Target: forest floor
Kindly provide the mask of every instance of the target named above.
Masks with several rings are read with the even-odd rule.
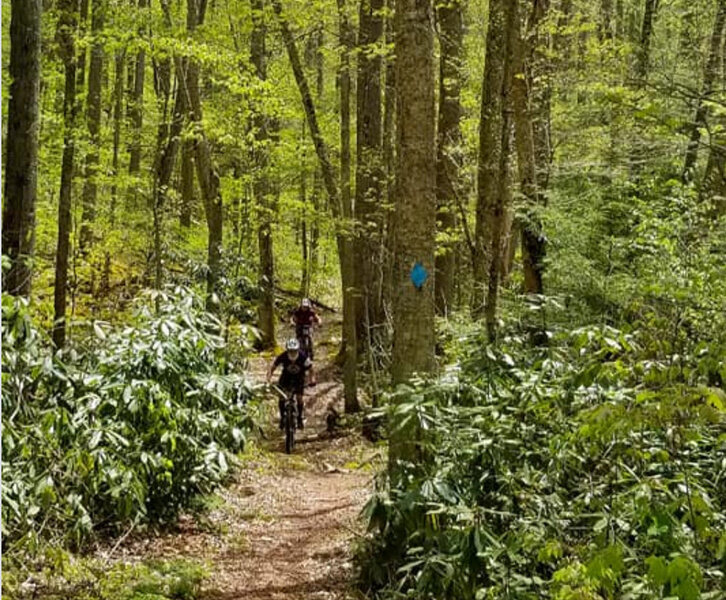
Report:
[[[177,530],[154,537],[141,537],[128,541],[117,552],[117,558],[130,561],[162,559],[166,561],[178,559],[202,562],[209,570],[200,597],[205,600],[346,600],[359,597],[353,589],[352,551],[356,540],[361,534],[360,512],[371,492],[376,469],[383,457],[381,448],[365,441],[357,432],[343,430],[331,436],[326,429],[326,416],[331,403],[342,415],[342,386],[331,358],[336,348],[328,339],[316,346],[317,386],[306,388],[306,428],[297,432],[294,454],[285,455],[283,437],[277,426],[277,399],[269,398],[268,422],[260,438],[251,443],[231,485],[206,499],[207,509],[200,514],[183,516]],[[250,361],[254,381],[263,382],[270,357],[257,356]]]

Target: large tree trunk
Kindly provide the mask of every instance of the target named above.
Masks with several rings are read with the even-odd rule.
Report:
[[[35,240],[35,208],[37,192],[40,70],[42,0],[13,0],[11,7],[9,72],[11,81],[7,120],[6,159],[2,222],[2,251],[10,258],[11,264],[3,279],[3,289],[13,295],[30,296]]]
[[[431,0],[398,0],[396,8],[396,68],[398,131],[396,202],[394,294],[394,332],[392,362],[393,382],[400,383],[409,380],[414,373],[431,371],[434,366],[434,267],[436,215],[435,89],[434,58],[433,7]],[[430,276],[419,286],[414,285],[411,274],[423,268]]]
[[[370,336],[369,328],[381,321],[380,298],[374,293],[378,287],[374,267],[379,261],[381,237],[381,216],[380,212],[384,179],[382,156],[381,72],[382,60],[378,47],[383,31],[383,0],[360,0],[359,21],[357,87],[357,144],[355,216],[360,228],[356,251],[356,284],[359,300],[356,308],[359,345]]]
[[[105,0],[93,0],[91,32],[93,39],[88,79],[88,90],[86,118],[89,135],[89,149],[85,159],[84,178],[84,185],[82,195],[82,221],[79,239],[81,250],[85,250],[93,241],[93,224],[95,220],[98,185],[101,114],[103,69],[104,65],[104,44],[101,37],[103,32],[106,7]]]
[[[461,111],[460,97],[463,71],[463,20],[461,0],[453,0],[438,7],[441,55],[440,62],[438,133],[436,178],[437,194],[437,223],[439,232],[446,236],[446,240],[437,251],[436,262],[435,295],[437,313],[444,315],[451,311],[453,301],[453,286],[455,274],[455,259],[456,245],[452,241],[456,226],[456,197],[460,189],[460,170],[462,140],[460,127]]]
[[[718,0],[718,6],[711,37],[709,55],[705,67],[701,94],[698,99],[694,119],[690,126],[690,138],[685,157],[682,178],[685,183],[693,178],[693,172],[696,164],[701,135],[701,128],[705,127],[708,114],[708,108],[707,101],[714,91],[714,85],[719,73],[720,60],[724,34],[724,27],[726,23],[726,0]]]
[[[60,350],[66,343],[66,316],[69,254],[70,248],[72,185],[74,170],[76,102],[76,64],[75,37],[78,17],[76,3],[72,0],[59,0],[58,5],[59,18],[56,38],[59,45],[59,52],[64,64],[65,87],[64,92],[64,143],[62,157],[58,220],[58,234],[56,256],[54,291],[54,314],[53,341],[56,348]]]
[[[275,297],[274,258],[272,234],[272,221],[273,211],[268,177],[269,161],[269,142],[268,119],[264,112],[264,106],[260,104],[254,117],[255,145],[253,152],[256,174],[253,183],[253,193],[259,209],[258,240],[259,261],[258,282],[261,291],[258,304],[258,326],[260,333],[259,347],[266,349],[275,347],[275,320],[274,303]],[[251,0],[253,24],[250,51],[251,61],[255,68],[257,77],[264,82],[267,78],[266,25],[264,19],[264,0]]]
[[[351,193],[351,117],[350,109],[351,81],[350,57],[354,47],[354,33],[351,26],[345,0],[338,0],[341,54],[339,69],[340,109],[340,138],[341,151],[340,166],[342,217],[347,220],[352,220],[353,212]],[[352,233],[348,231],[343,235],[340,258],[341,266],[341,276],[343,291],[343,334],[344,358],[344,399],[346,412],[356,412],[360,409],[357,398],[357,367],[358,353],[354,282],[355,278],[354,241]]]

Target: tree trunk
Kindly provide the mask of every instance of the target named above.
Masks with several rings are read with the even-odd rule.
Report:
[[[435,131],[433,3],[429,0],[398,0],[396,8],[396,68],[398,131],[398,142],[396,180],[396,226],[394,285],[394,332],[392,362],[393,383],[401,383],[409,380],[415,372],[426,373],[434,368],[434,265],[436,218],[436,170]],[[422,273],[423,268],[430,276],[418,286],[414,284],[415,274]]]
[[[654,21],[660,0],[645,0],[645,4],[638,51],[637,74],[638,78],[643,82],[647,76],[650,62],[650,50]]]
[[[66,316],[69,254],[70,246],[72,187],[74,170],[76,99],[76,61],[75,39],[78,15],[74,0],[59,0],[58,5],[59,18],[56,36],[59,46],[59,52],[64,64],[65,87],[64,92],[64,143],[62,157],[58,220],[58,234],[56,256],[54,291],[54,314],[53,341],[56,349],[63,348],[66,340]]]
[[[202,109],[199,91],[199,64],[191,57],[188,64],[186,82],[190,114],[195,130],[194,144],[197,175],[203,198],[208,231],[207,278],[208,310],[216,310],[216,296],[217,286],[221,273],[222,246],[223,240],[223,207],[220,186],[220,180],[213,159],[210,145],[202,126]],[[206,0],[187,0],[187,29],[190,34],[205,21]]]
[[[7,120],[6,159],[2,222],[2,251],[11,259],[10,267],[3,279],[3,289],[12,294],[26,297],[30,295],[35,242],[35,210],[37,190],[39,111],[42,0],[13,0],[11,7],[9,72],[11,81]]]
[[[273,6],[279,22],[282,36],[301,97],[308,125],[322,172],[324,185],[330,201],[331,208],[336,218],[340,216],[340,198],[336,180],[335,170],[331,161],[329,151],[320,131],[313,99],[302,65],[293,35],[283,14],[281,0],[273,0]]]
[[[522,242],[522,257],[524,277],[524,291],[529,294],[543,294],[544,259],[546,254],[546,239],[542,230],[540,211],[546,205],[545,184],[546,177],[541,176],[547,167],[538,163],[548,161],[547,152],[538,147],[535,118],[541,121],[546,120],[548,111],[547,96],[542,89],[543,84],[534,75],[534,71],[541,70],[544,59],[540,55],[538,29],[548,7],[548,2],[537,2],[528,24],[529,29],[522,38],[522,18],[517,14],[514,29],[515,36],[512,98],[514,105],[517,159],[521,189],[525,200],[524,218],[521,224]],[[547,124],[539,122],[540,129]],[[540,145],[546,142],[539,140]]]
[[[455,274],[455,256],[456,246],[451,240],[455,234],[456,222],[456,197],[460,189],[460,176],[459,171],[462,153],[462,139],[460,126],[461,114],[460,94],[462,85],[463,65],[463,20],[461,0],[454,0],[438,6],[438,19],[440,27],[440,47],[441,51],[440,66],[437,157],[436,176],[437,198],[437,219],[438,231],[446,236],[446,240],[439,246],[436,259],[435,296],[437,312],[442,315],[448,314],[451,310],[453,302],[453,286]]]
[[[123,96],[125,57],[125,49],[116,52],[115,61],[115,78],[113,94],[114,103],[113,110],[113,151],[111,175],[112,183],[110,192],[109,223],[111,230],[115,228],[116,207],[118,196],[118,189],[117,178],[119,174],[119,160],[123,106]],[[111,266],[111,253],[106,251],[105,256],[103,277],[101,286],[103,290],[108,290],[110,286]]]
[[[484,315],[485,292],[488,280],[493,250],[492,244],[498,219],[503,218],[503,208],[499,194],[499,176],[503,122],[503,106],[502,101],[505,82],[506,42],[506,0],[491,0],[489,7],[489,23],[486,44],[486,52],[479,133],[479,155],[478,159],[476,221],[474,257],[474,292],[472,298],[472,313],[477,317]]]
[[[259,261],[258,281],[261,292],[258,304],[258,328],[260,332],[259,346],[264,349],[275,348],[275,321],[274,302],[275,298],[274,257],[272,234],[272,212],[269,178],[269,144],[268,119],[264,112],[264,106],[261,102],[254,117],[255,145],[253,152],[253,158],[256,169],[256,174],[253,181],[253,192],[255,201],[259,207],[258,241]],[[262,81],[267,80],[266,24],[264,18],[264,0],[251,0],[253,27],[251,36],[250,57],[258,78]]]
[[[103,33],[106,7],[105,0],[93,0],[91,32],[93,39],[89,69],[88,85],[87,111],[86,116],[89,135],[89,149],[85,159],[84,178],[84,183],[82,195],[82,212],[81,227],[79,239],[81,251],[86,249],[93,243],[93,224],[95,220],[98,184],[101,114],[103,67],[104,69],[104,45],[101,37]]]
[[[381,237],[381,219],[380,208],[384,179],[382,150],[381,77],[382,60],[378,47],[383,31],[383,21],[382,16],[383,0],[360,0],[359,21],[357,87],[357,145],[355,215],[359,230],[356,252],[356,286],[359,300],[356,307],[356,313],[359,345],[370,338],[369,328],[382,321],[379,301],[374,292],[376,288],[374,265],[379,262]]]
[[[181,164],[181,199],[180,226],[188,229],[191,225],[193,207],[195,203],[194,170],[195,170],[194,159],[194,144],[192,139],[185,139],[182,141]]]
[[[282,12],[282,5],[280,0],[273,0],[273,4],[280,26],[283,39],[301,97],[311,135],[319,162],[323,181],[336,224],[336,236],[341,264],[343,272],[350,272],[353,267],[346,261],[354,259],[350,250],[346,254],[344,239],[341,229],[341,197],[337,187],[335,170],[330,160],[328,148],[323,138],[319,128],[315,106],[291,30]],[[360,409],[357,400],[349,388],[346,397],[346,412],[354,412]],[[348,341],[346,347],[348,356],[352,355]],[[344,329],[350,333],[350,318],[347,328],[344,324]],[[350,289],[343,280],[344,292]],[[348,337],[349,342],[355,342],[354,338]],[[350,364],[347,356],[346,363]],[[347,184],[348,180],[343,183]]]
[[[171,59],[167,58],[155,62],[155,88],[159,110],[162,117],[158,126],[152,207],[153,219],[154,265],[154,285],[156,289],[161,289],[163,282],[163,218],[167,203],[168,193],[176,159],[186,106],[186,96],[183,89],[186,73],[186,59],[176,59],[177,88],[171,118],[169,118],[169,106],[172,95],[171,82]],[[172,23],[169,4],[169,0],[162,0],[161,4],[165,17],[166,30],[171,30]]]
[[[145,79],[146,53],[142,46],[137,53],[134,65],[134,84],[131,98],[129,106],[129,111],[132,128],[132,138],[130,147],[129,174],[134,175],[138,175],[140,171],[141,157],[141,145],[143,121],[143,106]],[[141,12],[148,7],[149,0],[138,0],[138,8]],[[142,26],[139,30],[139,37],[143,38],[145,33]],[[132,196],[136,196],[135,190]]]
[[[351,231],[346,231],[339,246],[340,250],[341,276],[343,291],[343,335],[344,357],[344,400],[346,413],[357,412],[360,408],[357,397],[357,370],[358,350],[355,308],[355,284],[354,239]],[[351,122],[350,105],[351,87],[350,58],[354,44],[354,33],[351,26],[345,0],[338,0],[341,55],[338,75],[340,94],[340,139],[341,151],[340,166],[342,217],[347,220],[352,220],[353,212],[351,193]]]
[[[482,108],[480,128],[480,140],[475,257],[475,295],[474,314],[481,315],[483,310],[490,339],[494,341],[496,334],[496,316],[503,261],[507,244],[510,203],[510,152],[512,121],[511,93],[512,83],[512,58],[516,5],[505,0],[491,0],[484,80],[485,92],[482,98]],[[486,289],[486,300],[482,304],[482,294]]]
[[[392,303],[393,269],[394,213],[390,208],[394,203],[395,175],[395,112],[396,100],[395,77],[395,54],[393,48],[395,37],[394,19],[395,11],[395,0],[387,0],[387,13],[385,21],[385,40],[387,48],[391,49],[386,56],[386,66],[384,74],[384,94],[383,151],[385,170],[385,197],[387,208],[385,215],[385,231],[382,246],[383,255],[381,260],[383,272],[382,290],[381,294],[384,313],[389,311]]]
[[[718,75],[721,50],[723,45],[724,29],[726,22],[726,0],[718,0],[718,6],[711,37],[709,55],[705,67],[701,94],[698,99],[694,119],[691,125],[690,138],[685,157],[682,180],[686,182],[693,179],[693,172],[696,164],[701,135],[700,130],[705,127],[708,114],[708,108],[707,101],[714,91],[714,84]]]

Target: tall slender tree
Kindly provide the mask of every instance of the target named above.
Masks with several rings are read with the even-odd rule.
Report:
[[[381,204],[384,180],[382,149],[382,99],[381,78],[382,60],[379,46],[383,32],[383,0],[360,0],[359,19],[357,83],[357,109],[355,213],[360,229],[356,259],[356,284],[359,300],[357,311],[359,344],[369,336],[368,328],[381,320],[380,297],[376,294],[378,278],[373,266],[379,262],[381,235]]]
[[[352,265],[346,262],[349,258],[345,255],[345,242],[341,226],[342,209],[340,192],[338,186],[335,169],[330,159],[330,151],[323,137],[319,126],[315,104],[303,67],[293,34],[283,12],[281,0],[272,0],[282,36],[300,95],[307,122],[317,155],[324,185],[336,225],[336,236],[341,264]],[[352,394],[346,397],[346,412],[357,412],[360,408],[357,398]],[[344,291],[349,289],[344,279],[343,283]],[[344,330],[349,331],[350,324],[344,325]]]
[[[198,179],[202,193],[204,204],[208,235],[207,254],[207,280],[208,308],[216,310],[217,306],[214,301],[222,266],[223,220],[223,208],[219,175],[202,122],[203,113],[199,86],[200,68],[198,61],[194,58],[190,58],[188,63],[185,84],[185,88],[188,98],[189,115],[194,129],[195,159]],[[187,0],[187,32],[192,35],[196,28],[204,24],[207,5],[206,0]]]
[[[350,58],[355,44],[354,33],[348,13],[348,6],[345,0],[338,0],[339,28],[339,37],[341,49],[338,79],[340,94],[340,170],[341,210],[342,216],[348,223],[352,222],[353,214],[351,191],[351,72]],[[355,269],[353,232],[348,227],[341,235],[342,239],[340,259],[341,265],[341,278],[343,290],[343,340],[344,362],[344,399],[346,412],[358,411],[357,390],[357,370],[358,352],[355,304],[354,273]]]
[[[415,372],[430,372],[434,366],[434,266],[436,218],[435,84],[434,59],[433,4],[431,0],[398,0],[396,6],[396,65],[398,150],[397,154],[395,212],[396,225],[393,316],[394,322],[392,365],[393,382],[400,383],[409,380]]]
[[[98,190],[99,161],[102,97],[102,86],[104,63],[104,45],[102,37],[105,22],[106,0],[93,0],[92,4],[91,29],[92,40],[88,79],[88,90],[86,112],[86,118],[89,137],[89,149],[85,157],[84,178],[84,185],[82,195],[82,222],[79,239],[79,243],[82,250],[88,247],[93,242],[93,233],[92,229],[96,214],[96,205]]]
[[[437,222],[439,234],[443,234],[445,240],[438,249],[436,259],[435,297],[437,312],[444,315],[451,310],[453,302],[456,245],[450,241],[455,237],[457,196],[460,192],[460,171],[462,138],[460,124],[462,111],[460,97],[462,85],[463,65],[463,9],[461,0],[453,0],[441,4],[437,7],[440,30],[440,59],[438,133],[436,175],[437,197]]]
[[[142,146],[143,109],[146,69],[146,51],[142,44],[138,50],[133,63],[134,67],[132,72],[133,78],[133,86],[129,106],[129,112],[132,129],[131,133],[132,137],[130,146],[129,173],[133,175],[138,175],[140,171]],[[149,6],[149,0],[138,0],[138,10],[143,13]],[[138,30],[139,37],[144,38],[146,33],[142,25]],[[134,191],[131,196],[136,196]]]
[[[521,225],[522,243],[522,257],[525,293],[542,294],[546,240],[542,227],[540,212],[546,203],[545,190],[549,158],[547,149],[542,147],[547,145],[547,131],[549,116],[548,96],[542,83],[543,77],[535,77],[535,71],[542,71],[544,59],[541,55],[539,29],[549,7],[549,0],[534,0],[527,25],[527,30],[523,32],[522,18],[519,9],[515,17],[514,32],[516,36],[513,55],[514,62],[512,92],[516,138],[517,161],[522,192],[525,200],[524,215]]]
[[[510,161],[510,148],[512,133],[512,77],[516,3],[505,0],[491,0],[489,10],[489,24],[486,48],[486,57],[480,126],[475,259],[475,295],[474,312],[478,315],[484,314],[490,339],[494,339],[496,331],[496,317],[500,282],[509,233],[511,202]]]
[[[692,179],[694,168],[696,164],[701,135],[701,129],[705,127],[708,114],[708,99],[713,94],[715,84],[718,78],[724,34],[724,28],[726,24],[726,0],[718,0],[717,9],[710,41],[709,54],[705,66],[701,93],[698,99],[693,121],[690,125],[690,136],[685,158],[682,179],[686,181]]]
[[[275,344],[274,281],[274,256],[272,234],[272,224],[273,210],[270,191],[269,179],[268,116],[264,113],[265,107],[260,105],[256,109],[253,125],[255,134],[255,146],[253,152],[256,172],[253,183],[253,192],[259,207],[258,241],[259,261],[258,279],[261,292],[258,303],[258,327],[260,331],[260,345],[264,348],[273,348]],[[267,78],[266,23],[264,13],[265,8],[264,0],[251,0],[253,28],[251,36],[250,57],[258,78],[264,82]]]
[[[10,266],[3,279],[3,289],[12,294],[28,297],[31,290],[32,262],[35,248],[35,212],[37,189],[40,72],[42,1],[38,0],[13,0],[11,5],[9,73],[11,79],[7,119],[6,160],[2,223],[2,250],[10,259]]]
[[[76,94],[76,68],[77,62],[75,38],[78,20],[77,3],[73,0],[59,0],[57,7],[59,14],[56,36],[59,53],[64,65],[64,141],[62,157],[58,215],[58,233],[56,255],[54,290],[54,312],[53,341],[57,349],[63,348],[66,341],[66,319],[68,272],[70,247],[72,196],[72,187],[74,171],[75,145],[75,125],[77,109]]]

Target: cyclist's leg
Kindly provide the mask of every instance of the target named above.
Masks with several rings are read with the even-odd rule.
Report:
[[[303,392],[303,388],[299,388],[296,392],[297,408],[297,425],[298,429],[304,429],[304,420],[303,422],[304,413]]]
[[[285,410],[286,398],[290,395],[290,390],[281,386],[284,395],[280,395],[278,400],[279,416],[279,427],[281,430],[284,429],[285,423]]]

